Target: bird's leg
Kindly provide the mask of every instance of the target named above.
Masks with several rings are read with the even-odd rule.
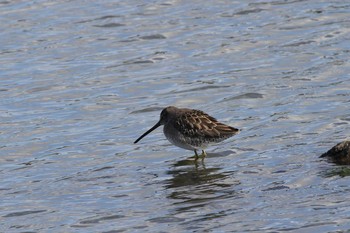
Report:
[[[197,161],[199,157],[197,152],[195,148],[194,153],[195,151],[195,161]]]
[[[203,149],[202,151],[202,155],[201,153],[202,159],[203,161],[204,159],[207,155],[205,151]]]

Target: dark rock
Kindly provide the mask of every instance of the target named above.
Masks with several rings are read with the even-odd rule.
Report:
[[[344,141],[340,143],[339,143],[328,151],[320,156],[322,158],[327,158],[333,162],[337,164],[346,165],[350,165],[350,141]]]

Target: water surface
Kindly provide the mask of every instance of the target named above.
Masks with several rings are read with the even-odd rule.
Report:
[[[187,1],[44,1],[0,1],[1,36],[0,63],[0,194],[0,231],[5,232],[247,232],[253,231],[270,232],[330,232],[350,230],[349,177],[344,176],[344,168],[317,158],[335,144],[349,137],[350,110],[349,58],[350,4],[345,1]],[[172,146],[163,135],[160,128],[134,146],[133,141],[158,120],[160,111],[168,105],[201,109],[225,123],[241,129],[240,134],[208,149],[208,156],[204,163],[194,164],[191,158],[194,153]]]

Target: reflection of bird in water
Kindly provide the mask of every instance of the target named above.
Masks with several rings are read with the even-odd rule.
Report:
[[[203,112],[203,111],[185,108],[179,108],[172,106],[163,109],[160,115],[160,120],[150,129],[138,138],[134,143],[136,143],[159,126],[164,125],[163,131],[167,139],[173,144],[181,148],[195,151],[196,161],[199,157],[197,150],[202,149],[202,160],[206,155],[204,149],[208,147],[209,145],[220,142],[238,133],[240,131],[233,127],[229,126],[217,121],[216,119]]]
[[[184,210],[196,209],[200,206],[208,205],[212,204],[211,200],[220,200],[236,197],[240,197],[241,193],[236,191],[236,186],[240,184],[240,181],[234,177],[234,171],[228,171],[218,167],[211,167],[205,168],[205,166],[188,166],[189,160],[181,160],[183,161],[178,161],[173,165],[173,169],[171,169],[166,173],[172,176],[171,178],[165,181],[166,183],[165,188],[171,191],[167,197],[178,201],[176,203],[180,204],[178,209],[179,213],[183,213]],[[180,203],[185,203],[185,205],[181,205]]]

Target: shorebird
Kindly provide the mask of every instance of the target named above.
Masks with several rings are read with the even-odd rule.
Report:
[[[220,142],[238,133],[239,129],[229,126],[217,121],[215,118],[202,111],[193,109],[183,108],[179,108],[172,106],[170,106],[163,109],[160,115],[160,120],[151,128],[139,137],[134,143],[138,143],[141,139],[160,126],[164,124],[163,132],[167,139],[174,145],[187,150],[193,150],[195,154],[195,160],[198,160],[199,156],[197,150],[202,150],[202,159],[204,159],[206,155],[205,149],[212,144]]]

